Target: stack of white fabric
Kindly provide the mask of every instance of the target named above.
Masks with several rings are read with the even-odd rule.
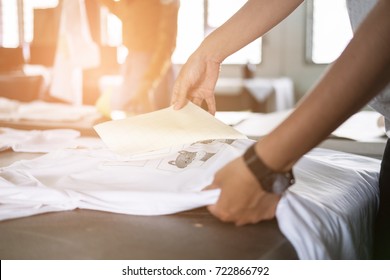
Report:
[[[47,102],[38,100],[31,102],[20,102],[18,101],[0,97],[0,120],[7,121],[39,121],[58,122],[56,121],[75,122],[88,118],[89,119],[96,119],[102,117],[94,106],[87,105],[77,106],[67,105],[69,104]]]
[[[48,152],[59,149],[69,147],[77,147],[75,140],[80,136],[80,132],[70,129],[35,130],[21,130],[3,127],[0,127],[0,151],[11,149],[16,152],[48,153]]]
[[[380,166],[380,160],[324,149],[314,149],[302,158],[295,166],[295,171],[297,183],[285,193],[277,208],[277,216],[279,227],[293,245],[301,259],[367,259],[371,257],[372,235],[373,225],[379,203],[379,193],[378,182]]]

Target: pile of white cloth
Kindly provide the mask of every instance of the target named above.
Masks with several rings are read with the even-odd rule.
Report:
[[[77,145],[75,141],[80,136],[80,132],[70,129],[35,130],[21,130],[3,127],[0,127],[0,151],[11,149],[16,152],[48,153],[48,152],[59,149],[69,147],[76,147]]]
[[[41,121],[56,122],[60,121],[73,122],[81,121],[85,119],[97,119],[101,117],[97,110],[94,106],[89,105],[75,106],[67,104],[47,102],[38,100],[31,102],[22,102],[10,99],[0,97],[0,121]]]

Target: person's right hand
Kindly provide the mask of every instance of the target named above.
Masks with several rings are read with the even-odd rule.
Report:
[[[194,53],[183,66],[174,85],[171,104],[173,104],[175,110],[181,109],[186,103],[188,99],[198,106],[201,106],[202,102],[205,101],[210,114],[214,115],[216,111],[216,106],[214,94],[214,89],[219,75],[220,67],[220,63],[213,61],[207,59],[201,55]]]

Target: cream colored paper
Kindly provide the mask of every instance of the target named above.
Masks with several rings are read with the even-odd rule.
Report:
[[[108,148],[115,152],[126,156],[174,146],[184,144],[189,144],[198,141],[213,139],[246,139],[247,137],[237,131],[233,128],[223,123],[202,109],[192,103],[188,102],[186,106],[180,110],[175,110],[171,107],[145,114],[132,117],[125,119],[105,122],[94,126],[94,128]]]

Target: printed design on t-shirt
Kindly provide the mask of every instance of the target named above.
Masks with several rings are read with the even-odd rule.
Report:
[[[214,155],[216,154],[212,153],[208,153],[204,151],[192,152],[187,151],[185,150],[181,150],[180,152],[179,150],[179,154],[176,159],[176,160],[169,161],[169,164],[173,165],[179,168],[185,168],[193,162],[200,161],[205,162],[209,159]]]
[[[159,163],[158,169],[176,171],[190,167],[199,167],[203,165],[218,152],[222,150],[225,145],[231,145],[234,141],[234,139],[213,139],[209,140],[199,141],[179,150],[173,154],[174,159],[169,159],[165,158]]]
[[[214,155],[223,150],[226,145],[231,145],[236,139],[210,139],[212,140],[207,140],[195,142],[189,145],[184,145],[180,147],[171,148],[164,151],[165,156],[156,152],[151,153],[158,155],[158,158],[146,159],[128,159],[105,161],[101,168],[116,168],[120,167],[127,168],[148,168],[171,172],[179,172],[188,168],[201,167],[214,156]]]

